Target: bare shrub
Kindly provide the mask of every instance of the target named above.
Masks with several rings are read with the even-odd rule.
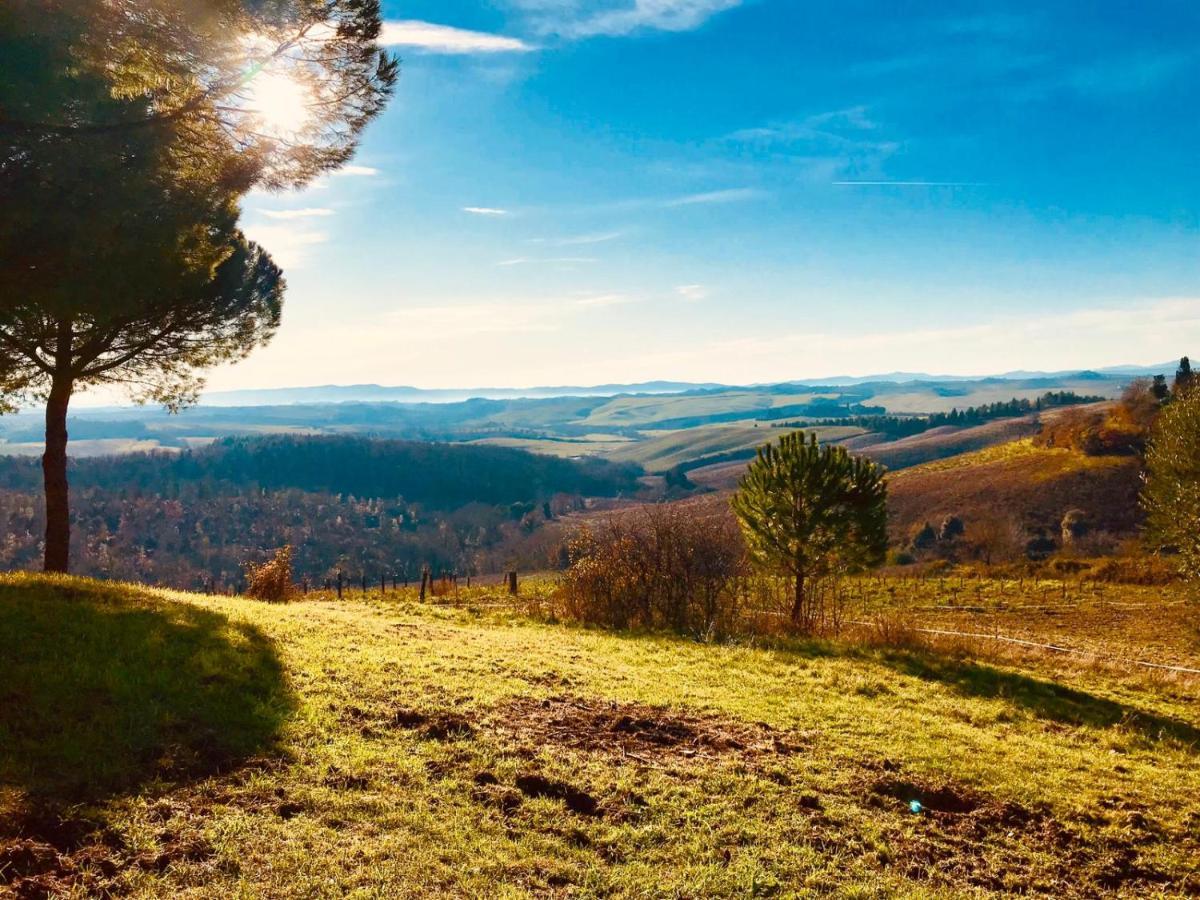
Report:
[[[271,560],[262,565],[246,564],[247,576],[246,596],[270,602],[288,602],[296,592],[292,580],[292,548],[287,545],[278,550]]]
[[[1001,515],[990,515],[973,521],[967,530],[967,537],[973,554],[987,566],[1000,562],[1008,562],[1020,558],[1023,552],[1024,536],[1019,526],[1009,517]]]
[[[745,551],[737,528],[728,516],[697,514],[692,510],[664,504],[611,518],[597,526],[581,528],[569,543],[571,563],[561,583],[559,613],[565,618],[612,628],[665,628],[699,637],[715,637],[731,633],[736,626],[739,599],[738,580],[745,572]]]
[[[876,614],[863,626],[862,643],[877,647],[914,650],[927,648],[929,644],[928,636],[920,630],[915,619],[912,615],[899,610],[886,610]]]

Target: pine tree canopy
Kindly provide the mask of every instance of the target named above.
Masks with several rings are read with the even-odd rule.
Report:
[[[795,432],[761,448],[742,480],[731,505],[742,526],[751,554],[761,566],[797,579],[797,616],[803,600],[804,581],[838,571],[854,571],[881,563],[887,544],[886,484],[882,467],[867,459],[852,456],[842,447],[818,444],[814,434],[808,442],[802,432]]]
[[[1178,553],[1181,570],[1189,579],[1200,579],[1200,391],[1183,391],[1164,407],[1156,422],[1147,454],[1147,476],[1142,501],[1147,514],[1147,537],[1157,547]]]
[[[6,0],[0,11],[0,141],[0,165],[29,166],[49,147],[64,143],[79,153],[96,153],[95,138],[169,126],[187,147],[195,162],[217,167],[230,179],[229,187],[301,185],[351,158],[363,128],[383,107],[394,88],[399,64],[376,44],[382,25],[378,0],[136,0]]]

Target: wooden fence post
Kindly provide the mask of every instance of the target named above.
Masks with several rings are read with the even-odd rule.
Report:
[[[344,578],[342,570],[338,570],[337,575],[337,596],[340,601],[343,596],[343,580]]]
[[[518,594],[518,578],[516,570],[507,572],[507,585],[509,594],[515,596]]]

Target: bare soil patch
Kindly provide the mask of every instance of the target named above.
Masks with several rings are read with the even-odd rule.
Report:
[[[0,835],[0,896],[12,896],[21,900],[41,900],[82,889],[88,896],[114,896],[122,893],[119,874],[131,866],[146,871],[162,872],[176,861],[203,862],[215,856],[214,848],[196,831],[179,831],[163,826],[156,836],[157,851],[135,853],[118,834],[93,821],[41,811],[18,816]]]
[[[975,886],[1001,892],[1013,890],[1060,896],[1090,895],[1122,890],[1163,888],[1171,879],[1142,859],[1138,847],[1154,829],[1143,815],[1123,815],[1114,820],[1099,815],[1092,824],[1113,825],[1098,834],[1083,835],[1078,824],[1060,821],[1048,807],[1027,807],[1011,801],[1002,801],[955,783],[937,783],[887,775],[864,784],[870,805],[921,804],[912,814],[915,827],[893,837],[894,861],[910,878]],[[1031,851],[1043,854],[1039,860]]]
[[[518,697],[496,708],[489,720],[489,725],[534,746],[561,746],[583,751],[616,755],[647,763],[696,759],[709,760],[727,756],[749,759],[798,753],[802,750],[799,737],[775,730],[765,723],[747,723],[708,714],[687,712],[666,707],[560,695],[547,698]]]

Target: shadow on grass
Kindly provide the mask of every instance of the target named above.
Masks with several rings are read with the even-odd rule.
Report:
[[[1200,750],[1200,728],[1180,719],[1149,712],[1063,685],[969,661],[962,661],[938,655],[908,651],[888,651],[877,656],[883,663],[897,671],[910,676],[947,685],[965,696],[989,699],[1002,699],[1043,719],[1071,725],[1104,728],[1118,726],[1133,730],[1151,741],[1173,740]]]
[[[135,791],[155,781],[174,782],[214,774],[276,749],[277,730],[295,705],[271,642],[256,628],[232,622],[221,614],[184,603],[174,603],[135,588],[76,580],[18,576],[0,579],[0,782],[16,788],[36,803],[88,802]]]

